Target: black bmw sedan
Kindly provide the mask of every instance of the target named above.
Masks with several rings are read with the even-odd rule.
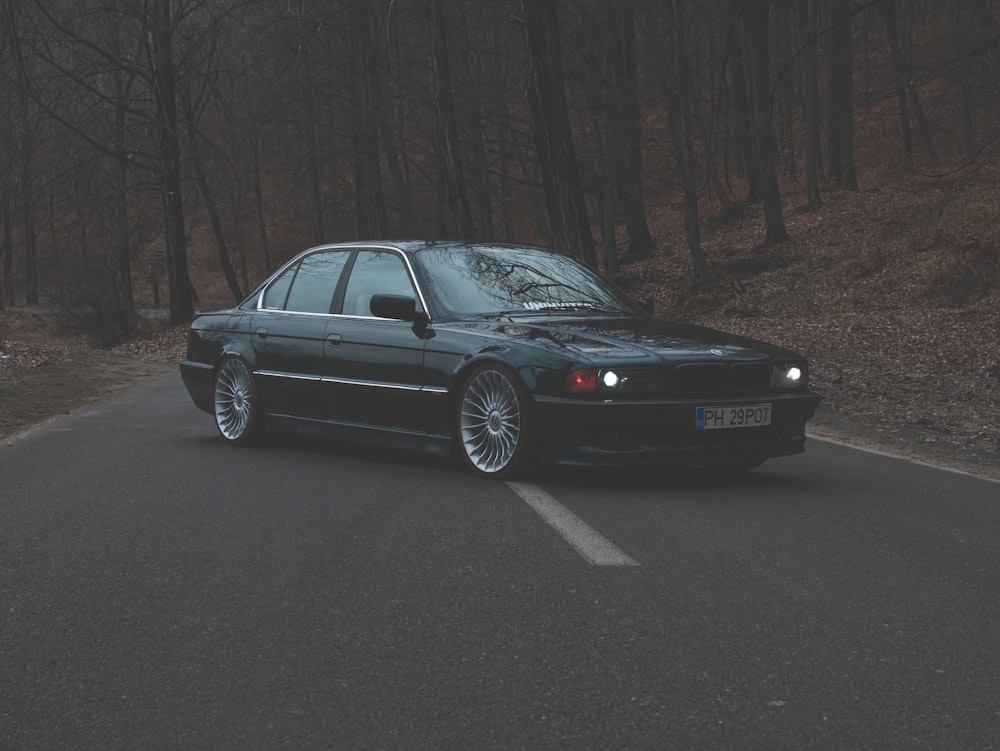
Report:
[[[234,444],[249,443],[266,431],[289,432],[439,455],[456,454],[477,474],[507,478],[530,463],[620,466],[680,464],[737,469],[751,469],[769,458],[804,452],[806,422],[815,412],[820,398],[808,389],[808,367],[803,357],[785,349],[710,329],[655,319],[648,305],[632,301],[607,280],[569,257],[536,247],[448,242],[360,242],[315,247],[293,258],[235,308],[197,313],[190,327],[187,356],[179,368],[195,405],[214,416],[221,437]]]

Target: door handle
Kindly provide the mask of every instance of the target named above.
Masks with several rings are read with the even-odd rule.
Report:
[[[341,344],[342,340],[342,335],[338,334],[330,334],[326,336],[326,341],[330,344],[335,346]]]
[[[266,338],[268,334],[268,330],[265,328],[258,328],[254,331],[256,335],[262,338]]]

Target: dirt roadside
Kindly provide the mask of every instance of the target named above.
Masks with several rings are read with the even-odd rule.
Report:
[[[94,349],[78,336],[61,329],[58,320],[48,315],[17,314],[0,312],[0,445],[14,441],[27,430],[50,419],[74,413],[143,381],[177,370],[185,345],[185,327],[158,331],[114,349]]]

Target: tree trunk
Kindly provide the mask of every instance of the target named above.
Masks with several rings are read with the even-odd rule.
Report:
[[[833,0],[831,31],[828,36],[830,69],[829,78],[829,98],[831,133],[836,132],[836,140],[831,136],[829,155],[832,167],[831,173],[835,180],[849,190],[858,190],[856,170],[854,160],[853,93],[853,65],[851,20],[850,9],[844,0]]]
[[[464,125],[460,123],[460,132],[468,132],[470,142],[468,146],[473,173],[471,187],[475,186],[475,200],[478,217],[478,232],[475,237],[485,242],[494,242],[494,216],[492,179],[490,157],[488,150],[488,124],[490,104],[486,98],[477,96],[465,109]],[[481,19],[475,17],[469,18],[469,14],[474,12],[475,8],[456,14],[459,39],[464,42],[459,59],[463,61],[462,67],[466,72],[464,81],[482,82],[487,79],[483,68],[481,50],[489,45],[488,35],[479,28]],[[463,85],[463,81],[453,81],[453,88]],[[470,36],[469,20],[475,30]]]
[[[458,238],[473,239],[475,232],[461,152],[456,114],[452,97],[452,82],[447,43],[447,33],[441,0],[428,0],[428,16],[431,32],[431,57],[433,73],[432,80],[433,85],[432,96],[437,113],[437,122],[441,130],[441,140],[447,179],[448,196]]]
[[[381,77],[377,72],[371,76],[372,94],[379,125],[389,175],[395,188],[400,213],[399,230],[403,235],[414,236],[418,228],[411,187],[406,173],[401,166],[400,160],[406,161],[406,143],[404,138],[400,137],[398,147],[393,125],[393,111],[391,100],[401,100],[402,96],[390,96],[387,101],[381,81]],[[398,46],[398,34],[393,33],[393,41]]]
[[[602,89],[602,109],[607,123],[602,133],[599,124],[595,124],[594,128],[598,133],[602,163],[603,182],[597,200],[599,217],[601,224],[601,242],[605,268],[608,273],[616,273],[620,268],[617,247],[616,227],[618,216],[616,189],[613,176],[614,170],[612,166],[618,144],[613,131],[617,123],[611,99],[613,95],[611,85],[605,85]],[[610,55],[605,55],[603,77],[608,80],[607,69]]]
[[[879,7],[882,12],[882,19],[885,24],[885,32],[889,39],[889,48],[892,54],[892,60],[896,75],[896,100],[899,106],[899,122],[903,143],[903,155],[908,161],[913,159],[913,134],[910,128],[910,109],[906,99],[906,91],[909,85],[909,80],[902,48],[899,44],[899,34],[896,28],[896,15],[895,0],[883,0]]]
[[[39,303],[34,200],[33,165],[34,147],[30,109],[30,92],[26,64],[16,26],[16,9],[9,0],[5,7],[18,104],[16,120],[19,133],[17,141],[20,170],[19,192],[21,196],[24,236],[25,262],[25,303],[31,305]]]
[[[209,217],[215,240],[221,268],[235,302],[240,302],[244,296],[230,260],[222,225],[203,163],[199,143],[199,135],[195,118],[189,82],[183,89],[182,107],[189,138],[190,155],[198,189]]]
[[[861,14],[860,28],[859,32],[861,71],[862,75],[863,101],[865,109],[870,111],[872,106],[872,71],[870,47],[870,28],[872,24],[872,11],[871,7],[866,7]]]
[[[754,167],[757,171],[758,183],[764,205],[765,225],[765,247],[783,242],[789,237],[784,223],[776,167],[776,146],[772,123],[772,103],[770,95],[770,75],[768,57],[768,27],[770,2],[759,0],[744,8],[739,25],[739,37],[743,60],[746,71],[747,93],[751,116],[750,127]]]
[[[495,60],[496,70],[494,75],[497,93],[492,103],[494,124],[498,146],[498,162],[501,211],[505,242],[514,242],[516,237],[511,206],[513,199],[510,166],[514,159],[510,121],[504,94],[506,90],[506,61],[496,55]],[[494,43],[498,44],[501,38],[500,25],[498,20],[494,26]]]
[[[962,7],[960,3],[954,0],[950,7],[950,22],[952,34],[953,52],[954,58],[961,61],[958,66],[958,85],[961,93],[962,109],[962,121],[966,159],[970,162],[974,162],[977,155],[975,119],[972,88],[970,84],[971,68],[967,59],[966,51],[971,44],[971,40],[963,33],[961,11]]]
[[[166,249],[170,304],[170,323],[176,325],[189,321],[193,315],[193,290],[188,274],[185,221],[180,164],[181,160],[176,103],[176,82],[172,46],[172,20],[169,0],[157,0],[152,8],[153,14],[148,20],[154,58],[156,87],[156,117],[159,131],[160,163],[160,186],[165,218]]]
[[[610,57],[608,84],[611,88],[611,115],[616,125],[614,133],[618,142],[612,145],[612,184],[616,192],[615,201],[629,236],[629,245],[623,257],[629,261],[651,257],[656,247],[647,224],[643,174],[641,116],[638,92],[634,10],[634,0],[606,0]]]
[[[797,167],[795,150],[794,111],[795,96],[793,77],[794,66],[793,61],[797,51],[793,38],[792,4],[778,3],[776,7],[777,25],[780,36],[778,45],[784,64],[780,66],[779,81],[776,89],[779,94],[780,112],[779,125],[779,156],[782,166],[789,176],[793,178],[797,177]]]
[[[913,66],[912,33],[912,25],[913,3],[908,0],[901,5],[904,12],[904,38],[906,42],[904,53],[907,75],[908,90],[912,112],[917,123],[918,132],[931,164],[936,164],[938,160],[937,154],[932,135],[918,93]]]
[[[238,175],[234,175],[231,187],[232,196],[231,207],[231,217],[234,241],[236,248],[236,267],[239,272],[242,289],[247,291],[251,290],[246,248],[243,229],[243,211],[245,191],[241,180]]]
[[[359,239],[370,239],[389,235],[388,219],[381,182],[378,135],[378,117],[375,111],[370,78],[373,74],[373,44],[370,18],[365,15],[370,11],[366,4],[355,3],[349,9],[351,30],[349,84],[350,88],[352,141],[354,150],[353,160],[354,189]]]
[[[261,178],[258,136],[256,130],[251,136],[250,140],[252,160],[252,168],[255,212],[257,221],[258,233],[260,239],[263,258],[266,272],[270,274],[272,270],[272,263],[270,257],[268,236],[264,213],[264,201]]]
[[[692,102],[693,125],[704,158],[706,178],[712,192],[716,196],[724,217],[735,218],[742,215],[742,205],[734,199],[728,187],[728,176],[724,186],[717,158],[714,133],[706,124],[706,118],[702,112],[700,100],[696,97]],[[712,50],[700,50],[701,56],[696,55],[692,57],[692,52],[698,51],[686,48],[692,71],[706,70],[709,82],[717,82],[722,96],[714,97],[708,120],[714,123],[722,123],[723,134],[722,158],[723,164],[722,174],[727,173],[729,138],[729,117],[724,108],[723,102],[727,99],[727,88],[723,55],[717,54]],[[714,37],[714,18],[710,11],[706,16],[706,34]],[[717,84],[709,83],[710,87]],[[708,58],[706,63],[704,56]]]
[[[128,334],[134,329],[138,318],[135,306],[132,275],[128,203],[127,99],[131,78],[126,76],[126,72],[119,67],[113,73],[115,108],[114,143],[115,161],[113,166],[115,183],[116,253],[117,282],[119,289],[119,303]],[[117,59],[121,58],[120,26],[116,26],[112,35],[112,54]]]
[[[21,167],[19,191],[22,199],[25,263],[25,304],[34,305],[39,303],[35,220],[33,174],[33,140],[28,112],[28,91],[19,89],[19,116],[21,132],[19,142]]]
[[[661,68],[661,79],[667,105],[672,144],[684,194],[685,218],[685,236],[692,264],[692,274],[695,282],[700,282],[707,276],[708,268],[700,243],[700,223],[698,203],[697,169],[692,128],[693,114],[692,74],[684,33],[686,26],[684,13],[685,5],[684,0],[670,0],[668,4],[667,31],[658,35],[666,39],[670,51],[669,70]]]
[[[751,95],[752,81],[750,77],[746,52],[741,46],[742,37],[746,35],[745,31],[737,38],[732,40],[732,51],[730,69],[732,81],[731,92],[736,121],[734,140],[737,153],[737,172],[747,179],[747,188],[746,203],[752,204],[762,199],[761,173],[757,163],[757,157],[753,105]],[[728,172],[728,166],[723,172]]]
[[[805,22],[805,38],[803,48],[804,67],[805,73],[807,136],[806,175],[808,202],[808,210],[817,210],[822,204],[819,185],[819,176],[821,160],[821,109],[817,65],[817,41],[819,13],[819,0],[804,0],[800,5]]]
[[[2,264],[0,274],[0,310],[5,310],[5,300],[12,302],[11,295],[11,285],[13,225],[13,203],[10,190],[0,189],[0,225],[2,225],[2,234],[0,234],[0,260]]]
[[[307,19],[309,0],[302,0],[298,12],[301,76],[303,91],[304,123],[306,146],[306,167],[312,207],[314,243],[319,244],[325,242],[325,231],[320,169],[321,163],[319,151],[318,130],[312,55],[311,19]]]
[[[529,99],[551,226],[553,246],[556,250],[575,257],[593,267],[597,266],[595,246],[585,206],[570,125],[563,76],[559,34],[559,22],[554,0],[522,0],[521,7],[527,37],[529,56]]]

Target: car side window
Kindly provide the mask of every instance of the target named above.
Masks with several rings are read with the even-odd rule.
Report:
[[[332,300],[349,253],[345,251],[317,252],[303,259],[292,282],[284,310],[295,312],[327,314],[331,312]]]
[[[291,283],[299,264],[294,264],[279,277],[270,285],[265,293],[262,303],[262,308],[268,310],[283,310],[285,305]]]
[[[401,257],[395,253],[379,251],[360,251],[351,270],[344,299],[343,314],[357,316],[373,316],[370,306],[372,296],[379,294],[388,294],[415,297],[414,289],[405,265]]]

